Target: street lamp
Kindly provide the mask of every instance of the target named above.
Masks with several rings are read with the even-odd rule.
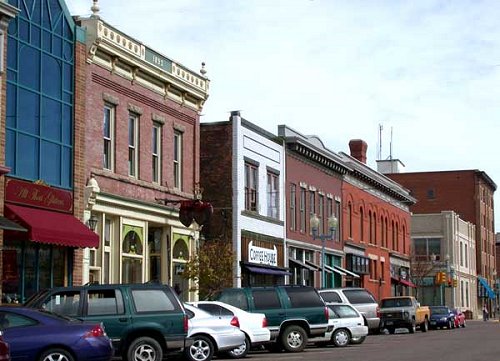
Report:
[[[325,234],[319,234],[318,229],[320,221],[316,214],[313,214],[310,219],[310,227],[311,225],[313,239],[320,239],[322,242],[321,260],[321,264],[322,278],[321,277],[322,288],[326,288],[325,269],[325,241],[330,240],[334,240],[337,227],[338,223],[338,219],[333,214],[329,217],[327,222],[328,224],[328,229],[329,233]]]

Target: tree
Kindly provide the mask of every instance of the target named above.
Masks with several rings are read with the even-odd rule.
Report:
[[[198,291],[200,300],[210,299],[218,292],[224,288],[232,286],[233,276],[233,269],[234,256],[231,243],[216,239],[214,240],[205,241],[201,244],[197,254],[186,264],[182,275],[184,278],[194,280],[193,285],[189,291]]]
[[[416,254],[414,247],[412,247],[410,256],[411,258],[411,277],[413,282],[417,286],[416,291],[415,297],[418,298],[418,292],[424,285],[424,280],[426,277],[433,276],[435,272],[434,271],[435,265],[433,261],[429,257],[425,256],[421,256]]]

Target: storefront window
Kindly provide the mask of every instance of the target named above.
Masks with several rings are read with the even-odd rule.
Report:
[[[149,259],[149,274],[150,280],[161,280],[161,233],[162,235],[161,229],[157,228],[150,228],[148,237]]]
[[[122,244],[122,283],[139,283],[143,282],[143,242],[142,240],[143,228],[129,225],[124,225],[124,236]]]

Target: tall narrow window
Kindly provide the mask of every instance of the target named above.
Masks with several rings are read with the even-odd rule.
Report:
[[[182,189],[182,152],[183,150],[182,133],[178,132],[174,132],[174,153],[173,157],[174,177],[174,187],[178,189]]]
[[[364,212],[362,207],[360,207],[360,241],[362,242],[366,241],[364,239]]]
[[[341,211],[341,203],[339,200],[335,200],[335,211],[334,215],[336,216],[338,220],[337,227],[335,233],[335,241],[339,242],[341,239],[342,216]],[[352,228],[351,230],[351,236],[352,234]]]
[[[104,142],[103,151],[103,169],[113,170],[114,156],[114,107],[106,104],[103,110],[103,138]]]
[[[310,218],[316,213],[315,204],[315,193],[314,191],[310,191],[309,194],[309,218]],[[312,227],[310,227],[310,233],[312,236]]]
[[[373,242],[373,226],[372,213],[370,209],[368,214],[369,222],[369,240],[368,240],[371,245]]]
[[[296,185],[291,183],[290,188],[290,218],[289,216],[290,230],[296,231]]]
[[[300,211],[300,230],[301,232],[305,232],[305,227],[306,223],[305,218],[305,211],[306,195],[306,191],[305,189],[301,187],[300,192],[300,205],[299,203]]]
[[[321,232],[325,234],[325,230],[324,225],[325,225],[324,218],[324,196],[320,194],[318,196],[318,218],[320,222],[319,225],[319,230],[321,230]]]
[[[258,167],[255,165],[247,162],[245,165],[245,210],[252,211],[256,212],[258,208]]]
[[[268,171],[267,176],[267,193],[268,191],[267,198],[267,216],[275,219],[279,219],[279,175],[273,172]]]
[[[138,116],[130,112],[129,117],[129,122],[128,157],[129,171],[129,175],[133,177],[137,177],[138,173],[138,133],[137,129],[138,125]]]
[[[350,203],[348,203],[347,210],[348,232],[348,237],[352,239],[352,204]]]
[[[157,123],[154,123],[152,129],[152,181],[159,184],[161,180],[161,170],[160,166],[161,162],[161,125]]]

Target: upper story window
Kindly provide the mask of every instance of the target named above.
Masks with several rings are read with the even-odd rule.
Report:
[[[174,147],[173,162],[174,188],[178,189],[182,189],[182,164],[183,142],[183,136],[181,132],[175,130],[174,135]]]
[[[309,219],[311,219],[316,212],[315,196],[315,192],[313,191],[309,191]],[[312,236],[312,227],[310,227],[310,233]]]
[[[306,191],[305,189],[301,187],[300,192],[300,201],[299,205],[300,215],[300,230],[301,232],[305,232],[306,221],[305,220],[305,213],[306,195]]]
[[[256,212],[258,208],[258,165],[247,162],[245,164],[245,210],[253,211]]]
[[[138,177],[138,115],[131,113],[129,113],[129,124],[128,128],[129,132],[128,141],[128,157],[129,171],[129,175],[133,177]]]
[[[279,175],[272,171],[268,171],[267,174],[267,216],[272,218],[279,219],[279,201],[280,197],[279,188]]]
[[[320,222],[319,223],[319,230],[323,233],[325,233],[324,211],[324,196],[321,194],[319,194],[318,197],[318,212],[317,216]]]
[[[296,185],[291,183],[290,188],[290,216],[289,220],[290,224],[290,230],[296,230]]]
[[[18,1],[11,0],[7,2],[20,9],[19,14],[9,22],[6,42],[7,46],[6,81],[6,108],[1,111],[5,119],[5,148],[5,163],[11,170],[9,175],[27,180],[42,180],[50,185],[66,189],[73,189],[74,145],[74,51],[75,34],[71,18],[65,12],[61,1]]]
[[[161,125],[157,123],[154,123],[152,129],[152,146],[151,150],[152,154],[152,181],[159,184],[161,181],[161,143],[162,145],[161,138]]]
[[[103,149],[103,169],[113,170],[114,158],[114,139],[115,117],[115,110],[113,106],[106,104],[105,103],[103,111],[103,138],[104,142]]]

